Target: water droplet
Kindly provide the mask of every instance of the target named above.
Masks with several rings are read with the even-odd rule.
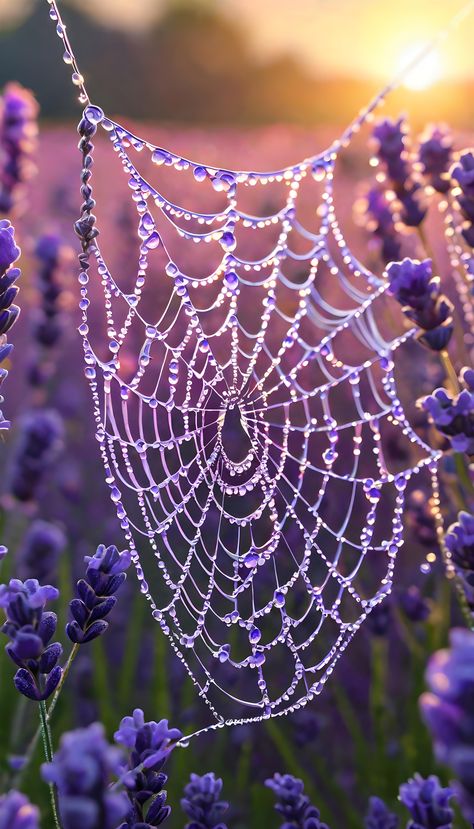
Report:
[[[169,153],[164,150],[156,149],[152,154],[151,158],[154,163],[158,165],[161,165],[165,163],[169,163],[170,157]]]
[[[201,182],[205,180],[207,176],[207,171],[204,167],[200,166],[196,166],[193,170],[193,174],[196,181]]]
[[[145,245],[147,249],[156,249],[160,244],[161,240],[159,235],[157,231],[152,232],[146,240]]]
[[[229,289],[233,290],[237,287],[239,283],[239,279],[237,273],[234,271],[229,271],[224,275],[224,280],[226,284]]]
[[[283,607],[285,603],[285,597],[284,595],[281,591],[277,590],[274,593],[274,601],[276,606],[279,607]]]
[[[97,124],[101,123],[104,117],[104,111],[99,107],[94,105],[90,105],[85,109],[84,114],[87,120],[93,124]]]
[[[235,235],[230,231],[224,231],[220,239],[220,242],[223,248],[228,251],[233,251],[236,247],[236,242]]]
[[[253,644],[255,644],[259,642],[261,638],[261,632],[259,628],[255,626],[250,630],[249,637],[249,641]]]
[[[174,263],[170,261],[166,266],[165,271],[168,276],[175,276],[179,271],[179,270],[175,263]]]

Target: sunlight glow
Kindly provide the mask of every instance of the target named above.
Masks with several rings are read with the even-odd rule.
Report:
[[[435,50],[425,56],[406,76],[403,85],[408,89],[415,91],[421,91],[427,89],[439,80],[443,74],[443,63],[439,51]],[[397,64],[396,71],[400,71],[410,63],[417,55],[421,53],[425,45],[423,42],[412,43],[404,50],[399,59]]]

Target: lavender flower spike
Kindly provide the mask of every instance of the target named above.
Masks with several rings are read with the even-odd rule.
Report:
[[[21,434],[13,458],[10,485],[11,492],[20,501],[25,502],[34,500],[43,481],[62,445],[63,431],[63,422],[56,410],[38,410],[30,413],[24,418],[21,424]]]
[[[39,810],[36,806],[32,805],[24,795],[12,789],[6,794],[0,796],[0,829],[40,829],[40,815]]]
[[[66,546],[67,540],[64,532],[59,526],[43,520],[36,520],[30,524],[17,555],[17,573],[21,579],[25,579],[30,577],[37,578],[41,581],[55,579],[57,567],[59,558]]]
[[[462,583],[468,604],[474,613],[474,516],[468,512],[460,511],[458,518],[458,522],[451,525],[448,530],[445,537],[445,544],[451,556],[451,560],[456,572]]]
[[[107,547],[100,545],[93,557],[85,556],[87,567],[85,578],[78,581],[76,588],[77,597],[70,602],[70,609],[73,619],[66,625],[66,631],[70,640],[76,644],[83,644],[91,641],[103,633],[108,627],[108,623],[105,619],[115,605],[117,600],[114,594],[118,591],[126,578],[125,570],[130,566],[131,558],[129,551],[120,552],[114,545]]]
[[[429,184],[438,192],[445,193],[449,190],[450,184],[449,170],[453,148],[453,141],[451,133],[448,127],[444,125],[429,125],[420,137],[420,143],[418,153],[418,160],[423,175]]]
[[[108,789],[112,776],[120,773],[122,760],[120,751],[107,743],[103,726],[96,722],[87,728],[68,732],[62,736],[59,749],[54,756],[52,762],[42,766],[42,775],[45,780],[56,785],[59,797],[59,808],[63,829],[115,829],[129,812],[129,803],[124,793]]]
[[[127,789],[131,807],[127,820],[119,829],[150,829],[160,826],[168,817],[172,809],[166,804],[166,792],[164,788],[168,777],[161,771],[175,743],[182,735],[178,729],[169,728],[167,720],[145,722],[143,710],[135,709],[132,716],[123,718],[117,731],[114,736],[115,741],[129,749],[128,772],[121,775]]]
[[[221,818],[228,808],[228,803],[219,799],[222,791],[222,780],[216,777],[212,771],[202,776],[191,774],[190,782],[186,785],[181,803],[183,811],[191,818],[191,822],[186,825],[186,829],[227,829],[226,824],[222,822]]]
[[[420,331],[417,338],[431,350],[438,351],[445,349],[451,337],[453,329],[452,318],[452,304],[440,291],[440,279],[432,275],[432,264],[430,259],[420,261],[406,258],[399,262],[392,262],[387,269],[387,275],[389,282],[389,293],[394,296],[402,306],[403,313],[419,327]]]
[[[474,370],[469,368],[463,368],[459,378],[460,382],[464,387],[460,393],[454,397],[443,388],[436,389],[432,394],[427,396],[420,401],[420,405],[429,415],[437,429],[448,438],[454,451],[474,455]]]
[[[394,814],[390,812],[384,801],[375,796],[370,798],[368,812],[365,818],[364,825],[365,829],[397,829],[398,823],[398,817]]]
[[[399,205],[398,216],[402,223],[413,228],[421,224],[426,214],[426,208],[422,202],[423,190],[419,182],[413,180],[411,173],[408,150],[409,142],[407,125],[404,118],[400,117],[397,122],[387,119],[377,122],[372,134],[376,148],[376,155],[384,168],[388,183],[395,193]]]
[[[2,160],[2,165],[0,169],[0,212],[4,214],[9,212],[14,206],[21,187],[34,171],[32,156],[36,148],[38,105],[32,93],[16,83],[9,83],[5,88],[0,104],[0,144]]]
[[[19,269],[10,267],[20,257],[20,250],[15,242],[14,230],[9,221],[0,219],[0,364],[8,357],[13,347],[6,342],[6,334],[15,322],[19,314],[20,308],[12,303],[18,292],[18,287],[14,284],[21,273]],[[0,387],[8,375],[8,371],[0,367]],[[4,420],[0,410],[0,430],[9,428],[9,422]],[[0,395],[0,404],[4,401]]]
[[[273,791],[277,799],[275,809],[283,816],[284,821],[279,829],[328,829],[327,825],[320,820],[319,810],[311,804],[308,796],[304,794],[304,785],[302,781],[289,774],[282,775],[277,773],[272,778],[265,781],[265,785]]]
[[[461,154],[458,161],[451,169],[451,177],[457,186],[453,192],[457,199],[458,206],[465,221],[461,231],[467,244],[474,248],[474,153],[470,151]]]
[[[474,632],[463,629],[450,631],[450,648],[439,651],[432,656],[427,669],[426,678],[429,691],[422,696],[420,702],[422,713],[433,738],[435,752],[439,761],[448,765],[452,770],[456,778],[453,786],[459,798],[461,808],[468,821],[474,822],[474,711],[472,702],[474,698]]]
[[[454,814],[448,803],[453,794],[452,790],[441,786],[438,778],[434,774],[425,779],[420,774],[416,774],[408,782],[400,786],[400,800],[407,807],[413,819],[407,825],[407,829],[452,829]]]
[[[62,670],[58,663],[62,653],[62,648],[59,642],[50,643],[56,630],[57,620],[56,613],[43,611],[49,601],[57,599],[59,595],[57,589],[49,585],[41,586],[36,579],[28,579],[24,582],[13,578],[8,584],[0,585],[0,607],[5,608],[6,620],[0,631],[11,639],[5,650],[18,668],[14,678],[15,686],[20,693],[34,701],[46,700],[56,690],[62,675]]]

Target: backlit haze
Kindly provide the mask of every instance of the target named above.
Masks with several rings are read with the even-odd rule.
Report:
[[[461,0],[386,0],[296,0],[291,4],[284,0],[217,0],[213,5],[247,30],[252,48],[264,57],[273,57],[281,52],[292,53],[315,73],[337,76],[355,76],[382,81],[394,74],[414,53],[434,36],[466,4]],[[474,35],[474,12],[441,48],[431,55],[412,76],[407,86],[413,89],[425,88],[432,82],[442,79],[465,79],[473,76],[472,43]],[[128,29],[144,29],[159,18],[168,3],[162,0],[82,0],[75,4],[102,22]],[[33,5],[30,0],[0,0],[0,18],[4,23],[11,16],[19,16]]]

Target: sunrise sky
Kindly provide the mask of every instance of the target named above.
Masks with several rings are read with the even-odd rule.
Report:
[[[408,57],[435,34],[466,4],[466,0],[352,0],[265,0],[215,0],[216,4],[240,23],[249,32],[249,44],[265,56],[285,51],[294,53],[318,74],[353,75],[387,80]],[[474,8],[471,15],[425,65],[418,77],[413,77],[413,86],[426,87],[430,78],[463,78],[474,75],[472,44],[474,40]],[[127,27],[144,27],[164,9],[167,0],[80,0],[81,8],[90,10],[97,18]],[[6,20],[12,9],[19,14],[34,0],[0,0],[0,19]]]

